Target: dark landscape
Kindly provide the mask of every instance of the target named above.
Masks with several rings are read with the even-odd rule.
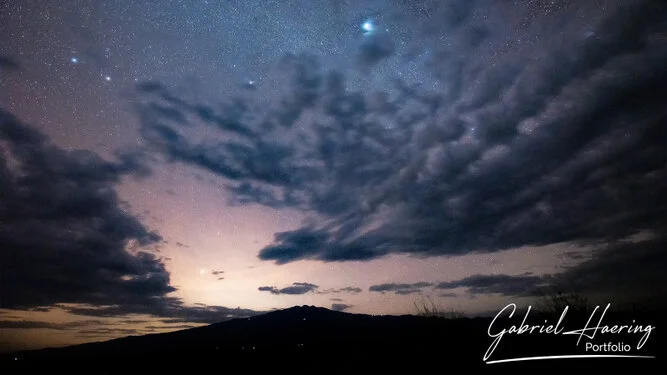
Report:
[[[465,318],[451,319],[410,315],[398,316],[377,316],[339,312],[312,306],[296,306],[247,319],[236,319],[203,327],[167,333],[124,338],[61,348],[14,353],[2,357],[2,373],[25,373],[33,371],[99,373],[160,372],[180,369],[186,373],[211,369],[216,373],[263,371],[282,371],[311,373],[332,372],[382,371],[455,373],[464,368],[468,371],[517,372],[540,369],[565,369],[598,371],[621,370],[632,372],[665,368],[665,339],[659,314],[641,314],[642,320],[657,326],[641,351],[641,355],[654,355],[654,359],[633,358],[559,359],[487,364],[482,359],[492,340],[486,333],[492,318]],[[583,354],[583,343],[577,348],[574,336],[524,335],[520,337],[504,337],[490,360],[547,355]],[[600,342],[615,341],[636,342],[636,338],[614,335],[613,340],[596,340]],[[616,315],[604,317],[607,324],[628,317]]]

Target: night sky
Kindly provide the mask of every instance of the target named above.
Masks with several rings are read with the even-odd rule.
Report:
[[[0,350],[60,345],[180,329],[297,305],[315,305],[354,313],[415,314],[415,305],[428,300],[448,311],[482,315],[512,302],[528,304],[551,292],[576,293],[620,309],[655,308],[667,301],[667,193],[667,3],[660,1],[428,1],[424,0],[342,1],[37,1],[0,1]]]

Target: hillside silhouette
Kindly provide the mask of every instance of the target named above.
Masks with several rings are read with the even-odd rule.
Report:
[[[182,369],[187,372],[213,369],[217,372],[284,371],[303,373],[377,371],[434,371],[442,373],[461,366],[471,370],[497,372],[565,368],[598,370],[611,369],[637,370],[664,367],[665,341],[659,325],[642,351],[656,355],[657,359],[597,359],[555,360],[500,364],[486,364],[481,359],[492,341],[487,332],[491,318],[469,318],[447,319],[409,315],[399,316],[378,316],[340,312],[312,306],[298,306],[248,318],[231,320],[202,327],[167,333],[125,337],[104,342],[91,343],[61,348],[34,350],[5,355],[0,363],[0,373],[26,373],[35,371],[93,373],[161,372]],[[505,337],[491,359],[533,355],[571,354],[576,337],[524,337]]]

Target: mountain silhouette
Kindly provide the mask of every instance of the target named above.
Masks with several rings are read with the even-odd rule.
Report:
[[[0,373],[25,373],[35,371],[59,371],[89,373],[170,372],[180,368],[187,372],[213,369],[217,372],[285,371],[303,373],[377,371],[444,371],[450,367],[462,365],[471,370],[503,371],[516,368],[555,368],[572,365],[572,362],[546,363],[491,365],[486,364],[481,360],[491,341],[487,331],[490,319],[484,318],[443,319],[409,315],[397,316],[380,316],[346,313],[313,306],[297,306],[248,318],[236,319],[201,327],[166,333],[126,337],[108,341],[57,348],[26,351],[3,357],[0,363]],[[542,337],[513,340],[508,337],[494,355],[512,357],[513,350],[525,355],[535,352],[553,354],[571,345],[562,345],[558,339]],[[603,360],[579,362],[575,368],[619,368],[620,361]],[[630,369],[637,369],[637,365],[646,366],[646,362],[640,363],[636,361],[621,362]],[[653,360],[652,365],[665,363]]]

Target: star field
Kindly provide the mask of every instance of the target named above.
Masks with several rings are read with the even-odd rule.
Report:
[[[110,150],[124,141],[116,127],[118,122],[133,122],[119,107],[119,96],[131,89],[137,81],[152,79],[173,81],[196,86],[203,96],[221,97],[235,93],[239,87],[265,84],[271,91],[271,82],[264,82],[269,71],[285,53],[310,53],[322,57],[328,66],[345,67],[363,35],[375,31],[375,20],[369,19],[360,25],[357,20],[364,14],[384,14],[388,6],[382,2],[368,3],[367,10],[361,11],[344,6],[322,1],[311,7],[302,7],[297,4],[283,5],[279,2],[254,3],[250,2],[235,3],[172,1],[163,4],[99,3],[73,1],[61,7],[54,7],[51,3],[27,1],[15,6],[6,5],[6,41],[3,50],[22,60],[26,68],[19,73],[25,96],[33,99],[34,103],[13,103],[11,110],[24,115],[29,122],[41,123],[45,122],[70,123],[73,131],[61,130],[57,140],[69,146],[107,144]],[[362,87],[383,82],[378,77],[399,72],[402,78],[422,83],[427,79],[415,66],[398,63],[382,67],[371,76],[352,81]],[[394,24],[393,29],[398,38],[409,38],[406,25]],[[68,144],[66,134],[90,134],[84,139],[77,137]],[[88,111],[80,118],[77,109],[83,102]],[[59,97],[61,102],[55,105],[51,97]],[[73,108],[72,114],[57,108]],[[98,123],[94,129],[85,129],[92,123]],[[53,112],[58,112],[58,121],[54,121]]]

